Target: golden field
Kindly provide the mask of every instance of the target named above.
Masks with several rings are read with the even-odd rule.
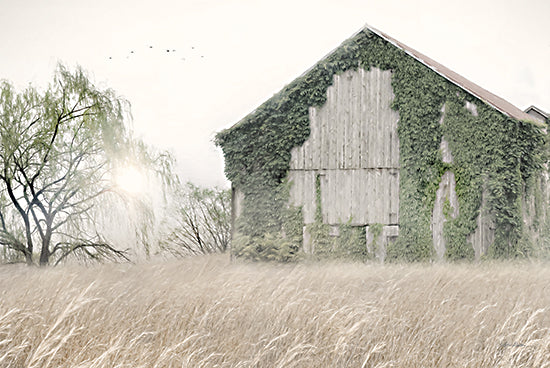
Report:
[[[342,264],[336,263],[291,265],[231,263],[226,256],[216,255],[168,262],[131,265],[66,266],[44,269],[10,266],[0,266],[0,367],[541,367],[550,366],[550,267],[543,264],[409,265]]]

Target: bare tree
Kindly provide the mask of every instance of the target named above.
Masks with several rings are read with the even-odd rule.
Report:
[[[171,233],[161,244],[163,250],[166,250],[177,256],[205,254],[219,252],[224,252],[228,249],[230,238],[230,221],[231,213],[230,206],[231,194],[229,189],[207,188],[202,188],[188,182],[177,195],[177,207],[173,220]]]
[[[109,198],[122,198],[114,193],[112,172],[115,165],[127,159],[129,153],[140,149],[125,127],[125,122],[129,117],[129,104],[109,89],[101,90],[92,84],[83,70],[79,67],[73,72],[58,64],[53,81],[42,94],[31,86],[19,94],[7,81],[0,83],[0,245],[23,256],[27,264],[34,264],[37,252],[39,265],[48,265],[53,259],[57,263],[71,255],[97,259],[126,259],[125,251],[116,249],[98,230],[97,207]]]

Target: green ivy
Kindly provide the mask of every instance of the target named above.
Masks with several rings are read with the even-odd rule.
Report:
[[[398,132],[400,144],[400,236],[388,249],[388,258],[415,261],[430,260],[434,255],[430,225],[436,192],[443,173],[449,169],[455,173],[460,212],[456,219],[448,219],[443,228],[448,248],[446,255],[449,259],[471,259],[474,251],[466,239],[475,229],[481,202],[481,193],[485,192],[489,212],[495,223],[495,241],[490,250],[493,257],[512,257],[529,254],[523,234],[521,200],[527,182],[546,162],[545,136],[537,125],[509,118],[464,91],[388,42],[368,30],[363,30],[282,90],[233,127],[217,134],[215,143],[223,149],[226,164],[225,171],[229,180],[244,193],[244,210],[237,223],[237,232],[248,239],[244,243],[255,249],[251,244],[270,243],[256,253],[261,254],[271,247],[276,254],[282,253],[283,243],[291,241],[284,228],[304,226],[301,222],[291,226],[287,222],[288,194],[286,183],[292,148],[303,144],[310,135],[308,108],[322,106],[326,101],[326,91],[332,83],[334,75],[358,68],[392,70],[392,85],[395,97],[392,107],[399,112]],[[336,251],[322,220],[318,195],[316,222],[308,226],[318,253],[327,254]],[[452,164],[442,163],[440,144],[443,135],[448,141],[454,160]],[[474,116],[464,107],[467,100],[476,104],[479,116]],[[266,234],[280,234],[277,241],[266,240]],[[444,123],[440,124],[443,105],[446,109]],[[260,259],[275,257],[270,254]]]
[[[372,235],[372,242],[371,244],[372,252],[374,255],[377,253],[378,249],[382,244],[380,243],[382,239],[380,239],[380,235],[382,234],[383,229],[383,225],[380,223],[375,223],[369,226],[369,231]]]

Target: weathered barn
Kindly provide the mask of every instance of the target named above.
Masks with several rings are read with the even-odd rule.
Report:
[[[252,244],[265,242],[265,234],[272,234],[271,248],[278,241],[285,244],[292,238],[305,252],[316,253],[315,224],[322,225],[327,234],[338,237],[342,223],[362,231],[363,247],[383,260],[389,250],[392,256],[408,259],[479,258],[487,254],[510,257],[533,252],[537,241],[546,229],[547,178],[544,172],[546,115],[534,107],[525,112],[429,58],[372,27],[365,27],[305,73],[233,127],[218,134],[217,143],[224,151],[227,175],[234,187],[233,213],[236,219],[235,232],[241,235],[234,247],[252,247],[256,253],[266,252],[269,245]],[[276,248],[275,252],[293,252],[288,244],[284,250]]]

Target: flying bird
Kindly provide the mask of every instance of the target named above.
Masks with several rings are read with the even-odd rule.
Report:
[[[134,56],[137,52],[134,50],[129,50],[129,52],[125,55],[125,59],[130,59],[130,56]],[[167,53],[176,53],[176,49],[167,48],[163,50]],[[151,44],[143,46],[151,50],[155,47]],[[190,58],[188,57],[180,57],[180,61],[185,61]],[[205,56],[199,54],[199,55],[195,56],[197,57],[200,55],[200,58],[204,60]],[[196,53],[196,48],[195,46],[191,46],[191,50],[194,50]],[[109,60],[113,60],[113,56],[109,56],[108,58]],[[191,55],[187,55],[190,56],[191,58]]]

